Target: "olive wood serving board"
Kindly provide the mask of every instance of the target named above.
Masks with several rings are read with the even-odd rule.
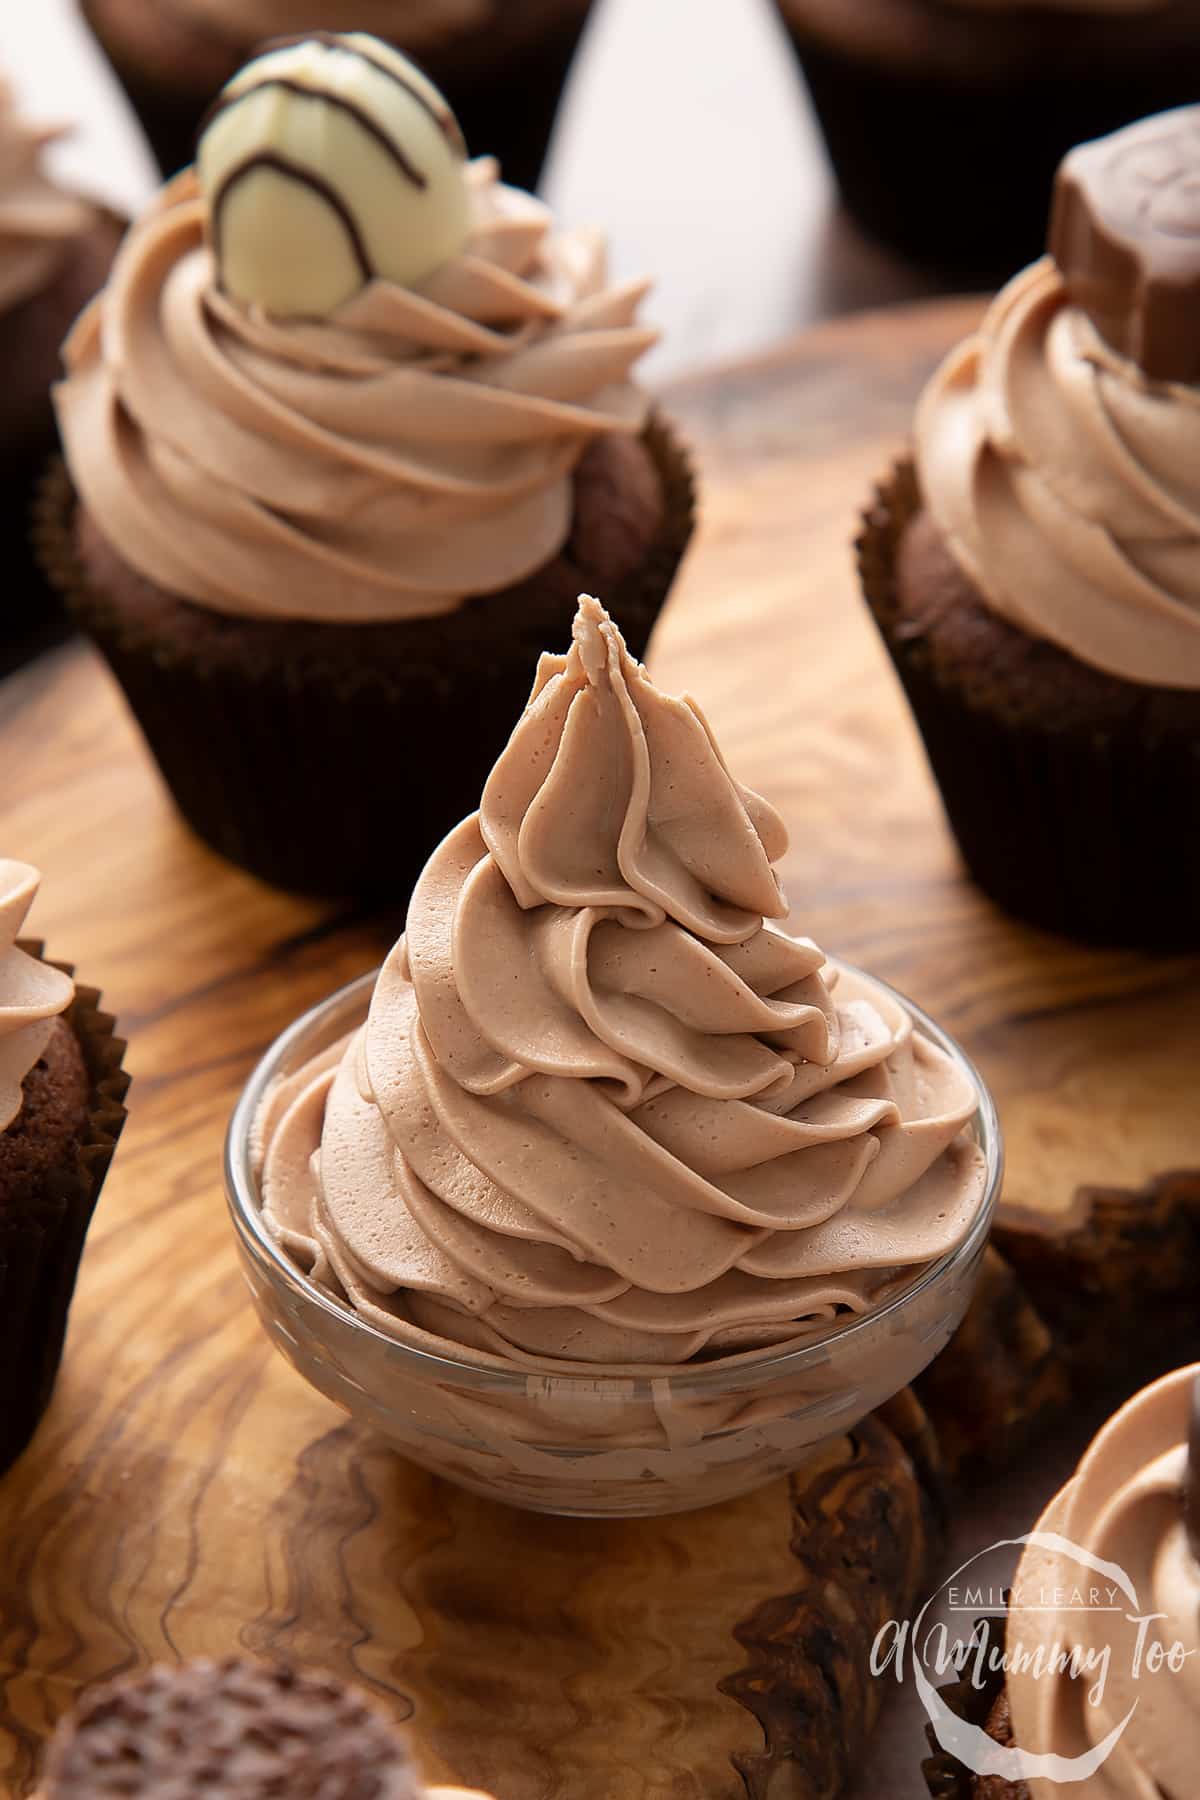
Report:
[[[874,1420],[815,1473],[701,1514],[612,1524],[519,1515],[444,1486],[362,1434],[283,1364],[260,1334],[238,1271],[221,1188],[221,1138],[236,1093],[260,1051],[301,1009],[381,959],[401,920],[358,915],[274,893],[217,860],[179,824],[103,667],[78,644],[0,684],[0,850],[40,864],[46,878],[29,927],[103,991],[130,1043],[131,1117],[91,1232],[56,1398],[31,1449],[0,1484],[0,1792],[30,1792],[43,1739],[81,1684],[165,1658],[243,1650],[331,1667],[413,1724],[426,1773],[490,1789],[499,1800],[773,1800],[841,1793],[879,1699],[837,1662],[874,1607],[909,1604],[932,1525],[896,1436]],[[760,360],[676,385],[664,398],[698,450],[704,520],[651,651],[657,677],[698,697],[736,774],[772,798],[792,832],[785,872],[794,928],[906,990],[963,1040],[995,1088],[1008,1136],[1008,1202],[1024,1215],[1067,1213],[1081,1185],[1138,1188],[1165,1170],[1200,1166],[1198,962],[1097,952],[1027,930],[1000,916],[963,877],[912,724],[855,588],[850,547],[857,509],[902,443],[920,383],[977,314],[977,303],[939,302],[827,325]],[[856,1556],[880,1576],[873,1600],[854,1585]]]

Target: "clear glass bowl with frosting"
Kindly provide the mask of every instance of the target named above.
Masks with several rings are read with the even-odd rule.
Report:
[[[910,1380],[940,1350],[964,1312],[997,1190],[1001,1151],[984,1085],[955,1044],[891,989],[779,926],[788,911],[775,868],[788,839],[777,813],[732,776],[698,707],[659,691],[597,601],[582,598],[568,654],[542,657],[531,699],[484,786],[480,807],[434,849],[412,895],[405,932],[373,979],[322,1005],[269,1053],[236,1113],[229,1155],[231,1201],[251,1282],[268,1328],[309,1379],[432,1469],[524,1506],[596,1514],[680,1509],[722,1499],[797,1464],[813,1444],[848,1427]]]
[[[986,1174],[982,1201],[963,1241],[871,1311],[785,1349],[750,1352],[655,1370],[576,1366],[570,1374],[549,1374],[469,1351],[454,1357],[401,1344],[305,1276],[264,1224],[255,1124],[272,1089],[359,1028],[366,1017],[377,976],[372,972],[321,1002],[277,1039],[253,1073],[233,1116],[226,1152],[227,1193],[243,1268],[262,1324],[276,1347],[311,1384],[418,1464],[469,1489],[522,1508],[581,1516],[628,1516],[689,1510],[738,1495],[802,1464],[819,1444],[847,1431],[919,1374],[946,1345],[969,1305],[1000,1185],[1003,1153],[995,1109],[984,1083],[954,1040],[898,994],[916,1029],[946,1055],[978,1096],[967,1134],[983,1155]]]

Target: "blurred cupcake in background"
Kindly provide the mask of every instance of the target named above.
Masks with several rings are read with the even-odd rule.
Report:
[[[0,545],[5,574],[0,589],[0,676],[54,637],[65,617],[37,569],[29,548],[30,495],[57,440],[50,389],[59,372],[59,346],[75,317],[105,279],[121,233],[118,222],[87,201],[58,187],[44,170],[43,152],[60,132],[25,120],[7,83],[0,77],[0,472],[4,492],[0,507]]]
[[[978,330],[949,356],[928,385],[916,410],[915,463],[901,464],[878,493],[859,544],[864,592],[906,690],[966,863],[984,890],[1019,917],[1081,939],[1155,949],[1200,947],[1200,346],[1200,106],[1158,116],[1070,153],[1056,182],[1049,254],[1012,280],[995,299]]]
[[[369,31],[412,57],[448,98],[472,151],[497,155],[505,180],[527,190],[537,186],[560,99],[590,8],[591,0],[296,0],[155,0],[81,0],[82,10],[127,93],[166,176],[192,161],[199,124],[212,97],[270,39],[328,31]]]
[[[1193,0],[778,0],[781,16],[798,53],[844,202],[870,236],[955,278],[992,286],[1038,255],[1045,238],[1047,200],[1056,166],[1070,148],[1145,115],[1194,101],[1200,90],[1200,10]]]
[[[528,694],[543,643],[567,632],[581,586],[614,594],[641,653],[691,531],[691,480],[685,460],[631,375],[655,334],[638,321],[645,283],[609,284],[601,236],[560,230],[540,202],[501,183],[494,160],[467,161],[459,128],[441,96],[410,63],[374,38],[309,39],[258,59],[226,89],[204,132],[197,168],[171,182],[126,240],[108,286],[71,335],[57,400],[71,481],[48,486],[41,539],[47,565],[113,667],[183,813],[208,842],[258,875],[301,890],[403,898],[433,844],[469,807]]]

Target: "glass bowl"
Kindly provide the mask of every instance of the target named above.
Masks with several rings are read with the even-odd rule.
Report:
[[[983,1201],[966,1239],[875,1310],[789,1349],[762,1351],[654,1371],[543,1374],[468,1352],[460,1360],[404,1346],[364,1321],[301,1273],[264,1227],[254,1166],[252,1127],[268,1089],[365,1020],[376,976],[371,972],[316,1006],[279,1037],[256,1067],[235,1109],[226,1144],[226,1189],[243,1266],[262,1324],[277,1348],[312,1385],[415,1462],[461,1486],[523,1508],[565,1515],[607,1517],[659,1514],[698,1508],[741,1494],[801,1465],[823,1442],[845,1433],[917,1376],[945,1346],[965,1313],[973,1291],[1002,1177],[1002,1144],[995,1108],[983,1081],[956,1042],[901,995],[893,994],[923,1032],[954,1061],[976,1090],[978,1107],[968,1126],[984,1153],[987,1174]]]

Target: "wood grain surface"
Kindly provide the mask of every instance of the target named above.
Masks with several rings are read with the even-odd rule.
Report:
[[[104,992],[130,1042],[130,1120],[90,1236],[56,1399],[31,1449],[0,1486],[0,1790],[17,1797],[31,1790],[40,1742],[81,1684],[158,1659],[239,1648],[322,1664],[356,1678],[414,1725],[429,1776],[491,1786],[499,1800],[725,1800],[803,1794],[797,1762],[766,1764],[753,1698],[769,1606],[802,1586],[793,1488],[786,1482],[702,1515],[618,1524],[527,1518],[440,1485],[357,1431],[276,1357],[258,1330],[238,1272],[221,1190],[220,1144],[232,1101],[259,1052],[301,1009],[380,959],[401,921],[353,916],[275,893],[216,860],[178,823],[104,670],[77,646],[0,685],[0,849],[40,864],[46,878],[30,926]],[[902,441],[919,384],[976,310],[954,302],[828,325],[767,359],[675,388],[668,405],[696,443],[704,487],[704,522],[652,649],[655,675],[699,698],[735,771],[780,807],[792,834],[784,871],[794,927],[899,985],[961,1037],[995,1087],[1008,1135],[1010,1200],[1026,1209],[1066,1209],[1079,1184],[1140,1185],[1166,1168],[1200,1164],[1194,1081],[1200,1047],[1199,964],[1078,948],[1005,921],[964,880],[903,702],[855,589],[850,548],[857,508]]]

